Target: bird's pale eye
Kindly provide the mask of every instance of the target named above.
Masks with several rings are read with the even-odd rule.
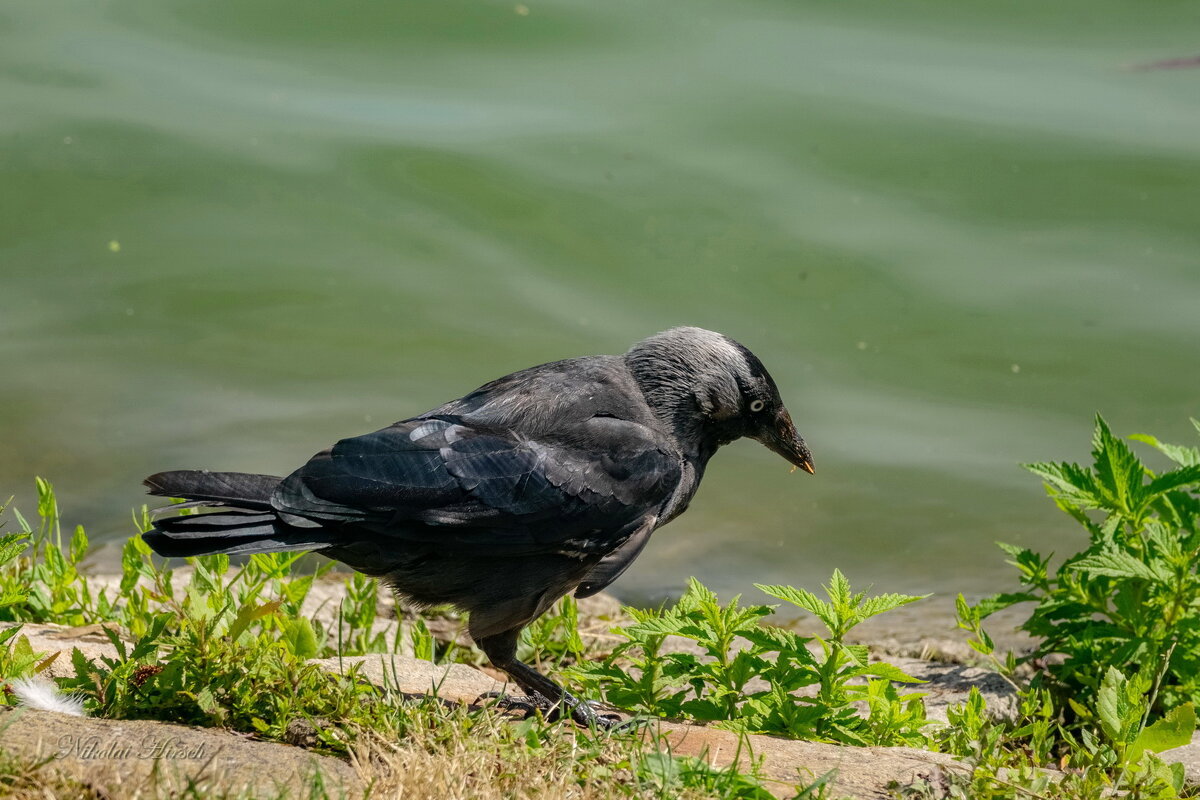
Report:
[[[757,399],[752,401],[749,405],[750,411],[756,413],[762,411],[766,404],[761,400]]]

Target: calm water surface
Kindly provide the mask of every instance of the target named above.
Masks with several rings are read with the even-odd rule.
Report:
[[[1194,4],[1016,0],[1003,6],[950,2],[533,2],[233,0],[0,1],[0,492],[31,513],[33,475],[55,481],[68,519],[113,542],[128,534],[143,475],[165,468],[199,467],[285,473],[331,442],[419,412],[513,369],[572,355],[622,351],[634,340],[677,323],[708,326],[738,337],[766,361],[816,455],[817,476],[798,474],[753,442],[720,453],[691,512],[663,531],[618,586],[627,597],[656,597],[696,575],[728,594],[758,581],[816,584],[836,566],[877,589],[977,593],[1009,585],[997,539],[1063,552],[1081,541],[1019,461],[1085,458],[1093,413],[1102,411],[1117,431],[1188,440],[1200,402],[1200,69],[1138,71],[1129,66],[1200,51],[1200,9]]]

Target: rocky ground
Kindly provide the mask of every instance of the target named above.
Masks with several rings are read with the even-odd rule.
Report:
[[[153,784],[170,791],[191,785],[220,794],[251,789],[288,796],[310,783],[315,769],[335,795],[361,796],[368,780],[362,765],[312,753],[302,747],[259,741],[241,734],[154,722],[78,718],[51,712],[18,709],[0,711],[0,748],[16,755],[48,760],[46,768],[85,782],[101,797],[129,796],[122,787]],[[905,748],[857,748],[760,736],[749,736],[750,753],[733,733],[710,727],[662,722],[657,726],[674,753],[702,756],[719,767],[752,757],[761,758],[763,774],[784,789],[835,770],[834,794],[854,798],[888,798],[887,785],[957,768],[946,755]],[[1011,689],[992,672],[961,663],[962,649],[951,621],[945,631],[927,630],[913,636],[894,629],[872,641],[889,660],[924,681],[930,718],[945,720],[945,707],[963,700],[972,686],[979,687],[996,713],[1003,713],[1011,702]],[[494,673],[460,664],[441,666],[404,655],[318,660],[323,669],[335,671],[363,661],[361,674],[411,695],[435,694],[446,702],[473,704],[482,694],[504,688]],[[97,626],[74,629],[48,625],[25,625],[23,631],[35,650],[64,653],[50,667],[51,674],[70,671],[70,652],[75,646],[91,657],[114,654],[112,646]],[[590,636],[604,636],[619,608],[615,600],[603,597],[583,607],[581,627]],[[1200,740],[1169,755],[1186,763],[1191,780],[1200,783]],[[329,614],[336,601],[333,581],[313,591],[311,612],[315,615]],[[461,634],[453,620],[434,626],[438,636],[454,638]],[[395,618],[390,599],[381,594],[381,605]]]

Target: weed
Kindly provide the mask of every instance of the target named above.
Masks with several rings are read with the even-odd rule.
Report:
[[[862,593],[853,593],[846,578],[837,570],[826,589],[828,602],[805,590],[782,586],[757,586],[768,594],[814,613],[828,628],[829,638],[816,637],[818,652],[809,649],[810,640],[786,629],[764,625],[762,621],[773,609],[764,605],[741,606],[739,597],[722,606],[714,594],[693,578],[685,595],[673,606],[662,611],[627,610],[635,624],[613,630],[626,640],[601,662],[583,662],[568,671],[584,688],[618,706],[656,716],[715,721],[729,729],[855,744],[924,744],[925,713],[919,694],[900,695],[892,681],[918,682],[890,664],[869,662],[866,646],[845,644],[845,635],[864,619],[921,598],[890,594],[866,599]],[[700,653],[664,649],[670,635],[693,641]],[[810,686],[816,690],[811,694],[796,694]]]
[[[1019,602],[1032,601],[1038,604],[1021,627],[1038,639],[1037,649],[1023,660],[1045,665],[1042,681],[1064,704],[1093,706],[1110,667],[1123,674],[1139,673],[1158,688],[1156,704],[1148,710],[1151,717],[1182,704],[1200,699],[1200,449],[1164,444],[1149,435],[1133,437],[1156,447],[1178,466],[1159,475],[1147,468],[1125,443],[1113,436],[1104,420],[1097,416],[1090,468],[1071,463],[1031,464],[1027,468],[1044,479],[1049,495],[1088,532],[1089,547],[1067,558],[1052,574],[1048,558],[1023,548],[1001,545],[1018,571],[1023,591],[993,596],[970,608],[959,602],[960,624],[976,633],[976,649],[989,649],[990,641],[980,638],[982,621],[997,610]]]

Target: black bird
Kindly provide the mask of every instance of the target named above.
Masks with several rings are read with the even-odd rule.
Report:
[[[146,479],[151,495],[189,499],[218,511],[158,519],[144,540],[163,556],[315,550],[385,582],[418,605],[451,604],[469,613],[469,633],[490,660],[529,694],[566,707],[580,724],[608,724],[588,706],[515,657],[519,632],[567,592],[583,598],[599,592],[622,574],[645,546],[652,532],[684,512],[695,493],[709,459],[719,447],[743,436],[756,439],[797,467],[813,472],[811,454],[794,425],[766,368],[748,349],[719,333],[683,326],[646,338],[621,356],[591,356],[543,364],[499,378],[458,399],[378,431],[340,441],[285,478],[229,472],[177,471],[159,473]]]

